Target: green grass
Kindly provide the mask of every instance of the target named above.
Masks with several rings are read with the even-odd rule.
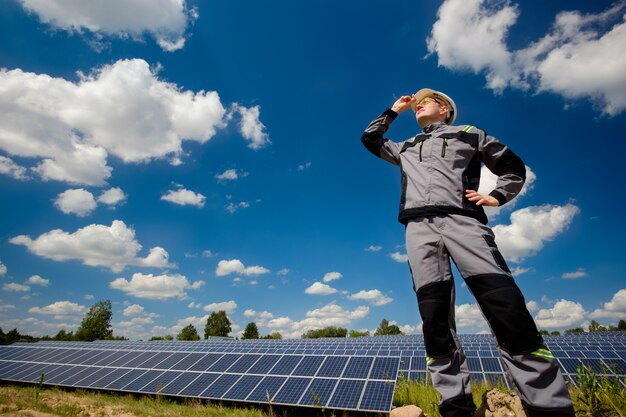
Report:
[[[336,417],[373,416],[373,414],[325,410],[320,407],[316,408],[284,407],[230,403],[226,404],[190,399],[175,399],[149,395],[138,395],[92,391],[79,389],[74,390],[43,386],[31,386],[16,384],[0,385],[0,417],[20,415],[29,416],[33,415],[49,417],[111,417],[115,416],[132,417],[296,417]]]
[[[438,407],[439,395],[430,382],[426,380],[413,381],[400,379],[397,383],[393,401],[394,406],[399,407],[413,404],[421,408],[429,417],[440,417]],[[474,402],[479,409],[481,407],[484,394],[494,388],[498,389],[502,392],[513,392],[502,384],[495,385],[484,383],[472,383],[472,394]]]
[[[610,376],[605,375],[599,376],[586,366],[580,366],[577,370],[577,382],[579,387],[576,391],[572,392],[572,398],[574,403],[577,416],[584,417],[593,417],[597,416],[610,417],[626,417],[626,378],[621,380],[614,375]],[[607,370],[607,375],[611,374],[610,370]]]

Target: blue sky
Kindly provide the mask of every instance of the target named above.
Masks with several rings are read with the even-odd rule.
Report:
[[[411,334],[422,330],[407,264],[403,228],[396,220],[400,190],[398,169],[370,155],[360,143],[360,135],[369,122],[401,96],[429,86],[452,95],[459,109],[458,123],[480,126],[512,148],[525,161],[530,175],[525,188],[515,201],[490,214],[490,225],[540,328],[560,331],[595,321],[608,325],[626,317],[623,168],[626,97],[626,1],[495,2],[475,0],[401,1],[385,6],[373,1],[315,2],[212,2],[196,0],[108,1],[106,7],[63,0],[11,0],[0,3],[0,291],[0,328],[36,335],[76,329],[89,306],[101,298],[113,301],[113,333],[135,339],[175,333],[191,322],[202,332],[207,316],[214,310],[226,309],[236,336],[253,320],[263,335],[277,330],[288,338],[328,325],[373,331],[384,317]],[[460,333],[486,332],[487,327],[471,295],[457,274],[457,321]],[[387,135],[401,141],[419,131],[409,111],[398,118]],[[485,171],[481,187],[488,191],[494,179]]]

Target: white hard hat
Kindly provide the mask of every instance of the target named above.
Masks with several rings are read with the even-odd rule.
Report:
[[[439,100],[444,102],[448,106],[448,111],[447,116],[445,122],[448,124],[452,124],[456,118],[457,114],[457,109],[455,104],[453,100],[447,95],[441,92],[431,89],[427,88],[423,88],[416,92],[413,96],[416,100],[413,102],[412,107],[415,112],[417,104],[423,99],[427,97],[432,97]]]

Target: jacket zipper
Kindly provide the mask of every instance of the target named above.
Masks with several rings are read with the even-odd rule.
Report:
[[[445,157],[447,144],[447,138],[443,138],[443,142],[441,156],[442,158]]]
[[[425,141],[426,140],[422,140],[420,143],[419,152],[419,161],[422,162],[422,148]]]

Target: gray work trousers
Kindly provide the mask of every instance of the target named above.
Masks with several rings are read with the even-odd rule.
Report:
[[[494,333],[507,375],[515,387],[529,415],[573,416],[572,403],[557,363],[545,345],[527,308],[524,299],[495,243],[493,231],[472,217],[451,214],[421,218],[408,222],[406,229],[406,247],[421,316],[427,355],[427,368],[434,386],[440,394],[440,411],[451,409],[465,410],[467,414],[451,412],[447,415],[469,415],[472,407],[469,371],[466,358],[456,333],[455,314],[455,294],[450,262],[451,258],[478,302],[481,311]]]

